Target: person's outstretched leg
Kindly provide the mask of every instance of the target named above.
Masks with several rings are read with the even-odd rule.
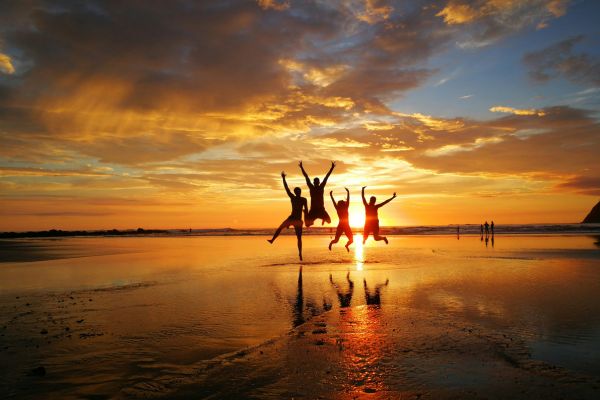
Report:
[[[380,236],[379,233],[379,225],[377,221],[377,225],[374,227],[373,234],[374,240],[379,241],[383,240],[386,244],[387,246],[388,242],[388,239],[384,236]]]
[[[382,240],[387,244],[388,244],[388,240],[387,237],[378,235],[379,234],[374,234],[373,237],[375,241],[382,241]]]
[[[300,228],[296,226],[294,227],[297,238],[297,242],[299,254],[299,258],[301,262],[303,260],[302,255],[302,229],[300,226]]]
[[[287,218],[277,229],[271,239],[267,239],[268,242],[272,244],[279,235],[284,227],[286,227]]]
[[[312,226],[314,223],[315,219],[313,213],[310,212],[312,211],[307,211],[309,212],[304,212],[305,226],[308,227]]]
[[[365,226],[363,230],[363,243],[364,245],[369,236],[372,232],[372,230],[370,224],[369,226]]]
[[[353,242],[353,236],[350,228],[349,225],[348,225],[345,230],[345,234],[348,239],[348,241],[345,246],[346,249],[349,253],[349,247]]]
[[[332,245],[338,242],[343,232],[339,225],[338,225],[334,239],[331,241],[328,247],[331,252],[332,246]]]

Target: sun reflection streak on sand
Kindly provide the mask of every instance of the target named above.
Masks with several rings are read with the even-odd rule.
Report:
[[[354,256],[356,264],[356,269],[357,271],[361,271],[363,270],[364,262],[364,247],[362,241],[362,235],[360,234],[355,234],[354,237]]]
[[[384,379],[380,366],[382,359],[382,348],[384,341],[384,336],[381,332],[381,309],[377,306],[362,306],[342,310],[340,317],[349,329],[343,335],[344,354],[345,358],[344,363],[347,367],[347,391],[339,398],[354,398],[361,397],[367,394],[385,391]]]

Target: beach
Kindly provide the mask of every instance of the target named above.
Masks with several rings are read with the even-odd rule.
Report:
[[[102,237],[3,240],[0,244],[0,391],[8,398],[472,398],[597,398],[600,393],[600,253],[598,236],[549,234],[545,235],[498,235],[485,241],[477,235],[390,236],[390,245],[368,241],[364,248],[357,239],[348,254],[343,247],[344,239],[328,252],[329,235],[305,237],[303,263],[297,260],[294,237],[282,236],[271,246],[263,236],[191,237]]]

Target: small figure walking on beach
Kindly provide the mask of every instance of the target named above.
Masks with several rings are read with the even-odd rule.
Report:
[[[491,231],[491,235],[494,236],[494,221],[491,221],[490,227]]]
[[[349,247],[353,242],[353,234],[351,228],[349,224],[349,219],[348,210],[350,202],[350,194],[348,188],[343,188],[346,190],[347,196],[346,201],[342,200],[338,201],[337,205],[332,193],[334,192],[330,191],[330,196],[337,213],[339,220],[334,239],[330,243],[328,247],[330,251],[332,249],[332,245],[338,242],[342,234],[345,234],[348,240],[345,246],[346,249],[349,253]]]
[[[483,237],[484,231],[484,227],[482,223],[480,226],[480,229],[481,237]]]
[[[489,225],[487,221],[485,221],[484,225],[485,231],[485,235],[488,236],[489,234]]]
[[[319,178],[314,178],[313,183],[311,183],[310,179],[303,167],[302,161],[300,161],[299,165],[306,180],[307,185],[309,188],[311,200],[310,210],[305,216],[305,224],[307,228],[313,225],[316,219],[322,219],[322,226],[326,222],[331,224],[331,219],[324,206],[324,191],[327,181],[335,166],[335,162],[332,161],[330,170],[327,173],[322,182],[320,182]]]
[[[365,195],[365,190],[366,186],[363,186],[361,193],[363,203],[365,207],[365,211],[366,215],[364,228],[363,233],[363,244],[365,243],[369,235],[373,233],[374,240],[379,241],[383,240],[387,245],[388,243],[387,238],[379,235],[379,228],[378,209],[385,205],[391,201],[396,197],[396,193],[394,192],[392,197],[383,202],[379,204],[375,204],[376,202],[376,196],[371,196],[368,203],[366,202]]]
[[[286,181],[286,174],[282,171],[281,176],[283,180],[283,184],[287,194],[291,200],[292,210],[291,214],[285,219],[277,229],[271,239],[267,241],[272,244],[284,228],[294,227],[295,232],[297,239],[297,243],[300,261],[302,261],[302,229],[303,223],[302,218],[303,210],[306,214],[307,206],[307,199],[301,196],[301,190],[298,186],[294,188],[294,195],[290,190]]]

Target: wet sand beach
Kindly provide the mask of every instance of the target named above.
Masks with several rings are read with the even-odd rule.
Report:
[[[8,398],[492,398],[597,398],[600,390],[600,280],[598,239],[590,236],[517,236],[496,237],[493,245],[473,236],[390,237],[390,246],[370,243],[347,254],[342,245],[327,252],[328,236],[305,238],[305,263],[295,260],[294,237],[283,237],[272,247],[261,237],[134,238],[74,238],[50,241],[34,240],[4,241],[0,266],[0,390]]]

